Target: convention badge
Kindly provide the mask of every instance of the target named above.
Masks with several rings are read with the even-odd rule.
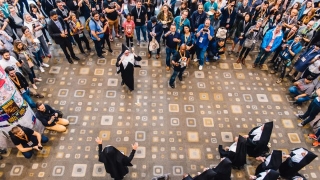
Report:
[[[305,56],[304,58],[303,56],[301,59],[302,62],[305,62],[306,60]]]
[[[99,5],[96,5],[96,9],[99,10],[100,10],[100,9]]]
[[[25,93],[26,92],[24,88],[21,88],[20,90],[21,94]]]
[[[227,18],[226,24],[227,23],[231,22],[230,21],[230,18]]]
[[[137,20],[135,21],[140,23],[141,21],[141,19],[135,19]]]
[[[30,140],[27,144],[30,146],[34,145],[33,144],[32,140],[31,142]]]
[[[203,37],[200,37],[199,42],[202,43],[203,39]]]
[[[82,38],[83,37],[83,33],[81,33],[80,35],[79,33],[79,38]]]
[[[75,7],[76,6],[78,5],[76,1],[73,1]]]

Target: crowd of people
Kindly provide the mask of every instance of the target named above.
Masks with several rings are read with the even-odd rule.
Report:
[[[146,42],[148,49],[147,58],[153,58],[153,51],[157,60],[161,57],[161,48],[165,48],[164,67],[168,72],[173,69],[169,82],[171,89],[176,87],[175,79],[183,80],[183,73],[190,63],[197,64],[200,71],[208,64],[218,61],[224,53],[237,58],[236,63],[245,65],[248,54],[257,48],[259,52],[250,66],[253,68],[266,66],[266,60],[271,56],[267,63],[270,64],[269,73],[279,75],[275,83],[281,83],[286,76],[293,81],[293,85],[288,90],[296,105],[313,99],[306,113],[297,117],[304,121],[297,126],[303,126],[312,121],[320,111],[319,87],[320,57],[320,1],[306,0],[301,3],[290,0],[194,0],[182,1],[180,6],[176,7],[176,0],[35,0],[31,4],[24,0],[0,0],[0,64],[27,102],[36,112],[37,117],[47,129],[64,132],[69,122],[62,118],[62,113],[40,102],[35,103],[31,97],[29,85],[36,91],[38,88],[35,83],[43,81],[35,72],[36,68],[43,74],[50,63],[45,63],[44,58],[52,58],[49,48],[52,44],[51,39],[61,48],[67,60],[70,64],[81,59],[75,55],[76,44],[80,52],[86,54],[92,51],[89,38],[93,41],[96,54],[99,58],[103,58],[107,50],[113,54],[112,45],[116,37],[118,42],[123,42],[122,52],[118,57],[116,64],[117,72],[121,74],[122,80],[121,85],[126,85],[131,93],[134,89],[134,67],[140,67],[139,62],[142,58],[134,52],[134,47]],[[48,138],[30,129],[18,126],[12,129],[10,133],[13,142],[26,158],[30,158],[34,149],[41,150],[43,143],[47,142]],[[219,148],[222,159],[221,163],[223,168],[240,167],[238,155],[234,154],[238,149],[239,142],[246,142],[246,153],[258,153],[257,148],[251,152],[250,148],[257,145],[256,141],[261,139],[256,135],[264,131],[258,128],[245,137],[239,137],[233,145],[226,150]],[[250,178],[255,179],[275,175],[280,166],[280,175],[284,177],[288,176],[287,168],[281,168],[280,164],[275,168],[264,169]],[[301,147],[290,156],[293,163],[298,163],[312,153]],[[310,138],[315,140],[313,146],[320,146],[320,130],[316,129],[315,134],[309,134]],[[206,177],[219,174],[219,166],[213,169],[205,169]],[[258,159],[269,163],[271,155],[264,157],[252,155]],[[36,92],[31,94],[37,98],[44,98],[41,94]],[[291,167],[292,163],[285,160],[286,165]],[[186,174],[185,179],[193,178]],[[232,43],[230,47],[226,47],[228,43]],[[97,142],[101,144],[99,138]],[[249,140],[251,136],[255,137]]]

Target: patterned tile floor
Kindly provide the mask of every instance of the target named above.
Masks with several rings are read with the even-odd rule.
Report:
[[[214,166],[219,162],[218,145],[230,145],[236,135],[248,133],[251,128],[261,123],[274,120],[275,124],[271,140],[273,149],[282,149],[286,154],[291,149],[297,147],[306,147],[319,154],[320,149],[311,147],[311,141],[307,139],[307,135],[310,131],[308,127],[301,129],[296,126],[298,122],[294,115],[295,111],[302,113],[306,106],[300,107],[294,107],[290,105],[290,99],[287,95],[287,88],[292,83],[288,80],[279,85],[275,83],[276,77],[267,73],[268,66],[264,66],[263,70],[251,68],[252,59],[256,53],[252,53],[248,58],[246,67],[235,63],[236,59],[233,55],[225,57],[218,62],[205,65],[203,71],[198,71],[197,65],[191,65],[185,72],[183,81],[176,80],[176,89],[171,89],[168,85],[168,80],[172,72],[166,72],[164,66],[164,48],[162,48],[162,56],[160,60],[146,58],[146,43],[135,49],[143,57],[141,69],[135,69],[135,90],[132,94],[128,94],[128,90],[120,86],[120,75],[116,74],[115,62],[121,46],[118,40],[113,45],[114,55],[108,54],[105,59],[99,59],[92,53],[86,56],[79,55],[82,60],[72,65],[68,64],[64,58],[58,58],[60,62],[54,63],[53,59],[49,62],[51,66],[46,73],[41,74],[44,81],[38,84],[39,91],[45,95],[44,101],[61,110],[70,121],[70,125],[66,133],[44,132],[50,139],[41,153],[29,160],[23,158],[16,148],[10,149],[0,162],[0,179],[68,179],[74,177],[78,177],[82,179],[111,179],[106,174],[103,165],[97,161],[97,148],[94,138],[98,136],[102,137],[105,145],[112,144],[128,154],[134,141],[139,142],[140,146],[133,160],[134,165],[125,179],[150,179],[155,176],[170,172],[173,180],[181,179],[183,173],[195,174],[205,167]],[[301,171],[310,179],[319,179],[320,162],[318,158]],[[248,179],[248,172],[253,172],[255,167],[259,163],[248,157],[248,165],[244,171],[233,171],[233,179]],[[55,57],[63,55],[61,50],[51,48]]]

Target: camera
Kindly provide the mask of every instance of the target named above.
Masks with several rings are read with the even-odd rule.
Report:
[[[38,146],[38,149],[41,150],[44,148],[42,146]]]
[[[208,32],[208,29],[203,28],[203,32]]]

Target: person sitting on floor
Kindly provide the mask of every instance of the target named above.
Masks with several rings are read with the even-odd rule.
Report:
[[[216,39],[218,40],[214,40],[209,43],[209,46],[207,50],[207,55],[206,62],[208,63],[210,60],[217,61],[220,59],[220,55],[224,54],[225,52],[225,40],[223,39]]]
[[[315,86],[312,82],[313,81],[313,77],[311,76],[309,76],[303,79],[300,79],[300,80],[293,83],[293,87],[292,85],[289,89],[289,92],[293,95],[294,95],[295,102],[292,104],[296,104],[301,105],[303,101],[304,102],[310,100],[310,96],[311,96],[314,90]]]
[[[59,132],[64,132],[67,130],[66,126],[69,125],[69,121],[66,119],[62,118],[62,116],[63,116],[61,112],[57,110],[55,110],[50,106],[41,102],[37,102],[36,105],[37,111],[35,114],[37,118],[38,119],[39,119],[46,128],[47,129]]]

